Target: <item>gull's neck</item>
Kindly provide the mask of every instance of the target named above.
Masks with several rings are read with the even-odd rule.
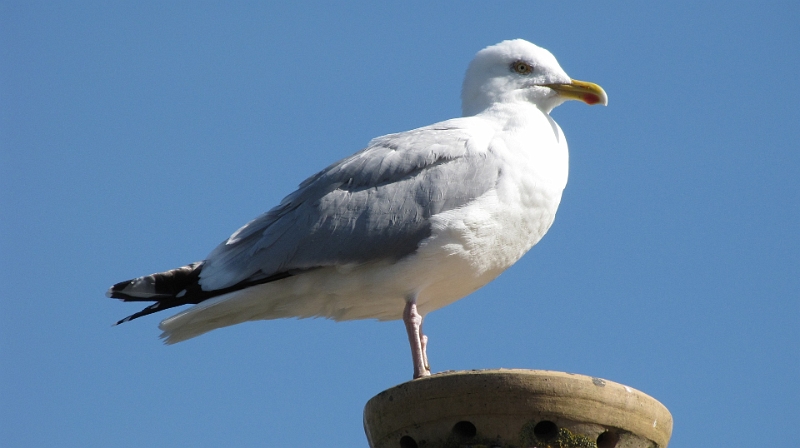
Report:
[[[544,118],[551,121],[548,111],[544,111],[536,105],[530,102],[524,101],[514,101],[512,102],[497,102],[485,109],[474,115],[481,117],[504,123],[511,122],[524,121],[534,119],[540,119]]]

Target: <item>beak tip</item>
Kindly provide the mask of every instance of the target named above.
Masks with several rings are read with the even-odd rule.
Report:
[[[599,85],[589,82],[572,79],[570,83],[566,84],[550,84],[545,85],[555,90],[568,99],[579,100],[588,105],[599,105],[608,106],[608,97],[605,91]]]
[[[592,93],[588,93],[583,96],[583,100],[586,104],[591,105],[597,105],[608,106],[608,99],[606,95],[600,95]]]

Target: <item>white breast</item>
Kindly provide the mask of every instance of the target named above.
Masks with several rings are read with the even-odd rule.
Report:
[[[431,282],[419,291],[418,304],[423,314],[445,306],[483,286],[517,261],[542,238],[552,224],[567,180],[568,166],[568,154],[566,142],[560,128],[549,116],[528,107],[521,115],[518,110],[500,117],[503,126],[488,149],[492,157],[500,158],[500,178],[495,188],[468,205],[433,217],[433,232],[431,237],[422,244],[415,263],[424,267],[424,274]]]

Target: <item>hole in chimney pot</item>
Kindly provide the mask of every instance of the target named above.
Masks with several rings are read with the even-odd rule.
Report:
[[[550,421],[541,421],[535,425],[534,430],[534,435],[538,438],[544,440],[549,440],[555,438],[558,434],[558,427],[554,422]]]
[[[468,421],[460,421],[454,425],[452,429],[452,433],[458,437],[462,439],[470,439],[475,437],[477,433],[477,430],[474,424]]]
[[[599,435],[596,442],[598,448],[615,448],[619,440],[619,435],[613,432],[606,431]]]
[[[406,435],[406,436],[401,437],[400,442],[400,448],[418,448],[418,446],[415,440],[411,437]]]

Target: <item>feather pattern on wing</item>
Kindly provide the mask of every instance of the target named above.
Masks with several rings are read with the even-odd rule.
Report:
[[[460,207],[480,196],[496,184],[499,167],[486,156],[496,128],[482,123],[479,118],[460,118],[405,132],[376,138],[363,150],[330,166],[301,183],[298,190],[286,197],[279,205],[243,226],[209,255],[200,274],[200,284],[205,291],[225,288],[243,281],[255,281],[284,272],[302,271],[324,266],[357,264],[384,259],[399,259],[415,251],[421,241],[430,235],[430,216]]]

